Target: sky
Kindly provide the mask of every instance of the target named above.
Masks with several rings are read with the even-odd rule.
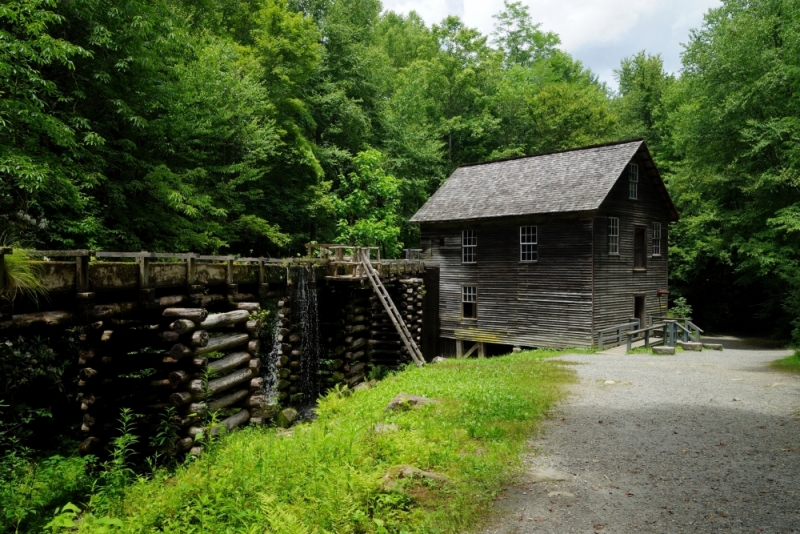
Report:
[[[704,14],[711,8],[721,6],[721,0],[522,0],[529,8],[533,21],[541,24],[541,30],[554,32],[561,37],[562,48],[581,61],[614,89],[618,87],[613,73],[622,58],[631,56],[643,49],[652,54],[660,53],[669,72],[677,73],[681,67],[682,43],[687,42],[690,30],[702,26]],[[490,34],[495,23],[492,16],[503,9],[503,0],[383,0],[384,9],[402,13],[417,11],[428,24],[438,23],[448,14],[459,15],[468,26],[476,28],[486,35]]]

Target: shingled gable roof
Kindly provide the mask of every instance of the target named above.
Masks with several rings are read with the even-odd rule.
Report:
[[[645,163],[645,170],[653,178],[666,204],[672,220],[677,220],[678,215],[644,141],[637,139],[556,152],[508,159],[459,167],[412,218],[411,222],[423,223],[468,220],[538,214],[591,211],[599,207],[632,158],[639,152]]]

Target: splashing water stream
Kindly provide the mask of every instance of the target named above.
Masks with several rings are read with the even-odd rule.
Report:
[[[322,351],[320,343],[317,290],[316,285],[315,267],[311,265],[311,273],[308,267],[300,267],[295,300],[299,316],[298,323],[301,333],[300,389],[304,404],[309,404],[314,401],[319,391],[319,362]]]
[[[273,335],[273,345],[269,353],[266,358],[264,370],[262,373],[264,380],[263,390],[266,396],[268,406],[273,406],[279,403],[277,399],[278,393],[277,386],[278,384],[277,365],[281,355],[281,344],[278,340],[281,328],[281,322],[276,319]]]

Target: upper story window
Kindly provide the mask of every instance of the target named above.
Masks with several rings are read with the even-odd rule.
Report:
[[[462,318],[477,318],[477,286],[462,286]]]
[[[629,189],[629,199],[638,199],[639,168],[637,164],[631,163],[628,167]]]
[[[538,237],[537,226],[520,226],[520,262],[534,262],[538,261]]]
[[[608,254],[619,255],[619,218],[613,217],[609,217],[608,230]]]
[[[661,256],[661,222],[653,222],[652,241],[652,256]]]
[[[469,264],[476,263],[476,258],[477,238],[474,230],[464,230],[462,233],[462,263]]]

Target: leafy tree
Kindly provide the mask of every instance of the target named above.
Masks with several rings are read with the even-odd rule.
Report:
[[[353,161],[355,171],[339,177],[339,185],[333,197],[333,203],[337,220],[337,242],[354,245],[371,246],[380,246],[385,257],[398,257],[404,244],[399,241],[400,231],[398,209],[400,198],[399,181],[384,171],[385,158],[378,150],[370,149],[357,154]]]
[[[527,6],[518,1],[514,2],[504,1],[504,10],[493,16],[497,21],[492,35],[499,50],[503,52],[505,64],[509,66],[517,65],[529,67],[542,60],[550,57],[556,52],[556,48],[561,42],[559,37],[551,32],[544,32],[540,30],[541,24],[534,24]]]
[[[671,132],[664,149],[675,171],[668,184],[684,218],[673,233],[673,270],[688,291],[699,287],[702,281],[725,273],[740,299],[727,301],[733,313],[722,316],[724,327],[738,326],[737,317],[749,321],[761,317],[763,324],[788,328],[783,306],[796,306],[797,274],[800,270],[800,172],[800,121],[796,74],[800,66],[800,18],[797,0],[726,0],[720,8],[710,10],[701,29],[693,32],[684,54],[684,74],[678,86],[667,94],[667,107],[671,109],[661,129]],[[695,297],[697,319],[720,319],[714,305],[701,310]],[[717,295],[714,301],[724,303],[725,295]],[[791,308],[795,318],[800,316],[800,310]]]
[[[620,97],[615,101],[620,127],[620,137],[645,137],[652,150],[659,152],[662,135],[659,126],[659,119],[663,114],[663,102],[665,93],[675,82],[674,77],[664,71],[663,60],[660,54],[648,55],[644,50],[635,55],[623,59],[619,69],[615,70],[615,76],[619,84]]]
[[[64,16],[56,12],[54,0],[23,0],[0,3],[0,123],[0,220],[5,232],[12,231],[15,235],[6,238],[23,237],[30,241],[44,232],[50,226],[69,225],[90,202],[85,190],[95,183],[95,178],[82,172],[82,163],[87,155],[87,148],[101,141],[81,118],[59,106],[59,102],[70,104],[75,98],[57,84],[58,76],[75,71],[75,59],[92,57],[90,52],[68,40],[52,36],[54,29],[65,22]]]

